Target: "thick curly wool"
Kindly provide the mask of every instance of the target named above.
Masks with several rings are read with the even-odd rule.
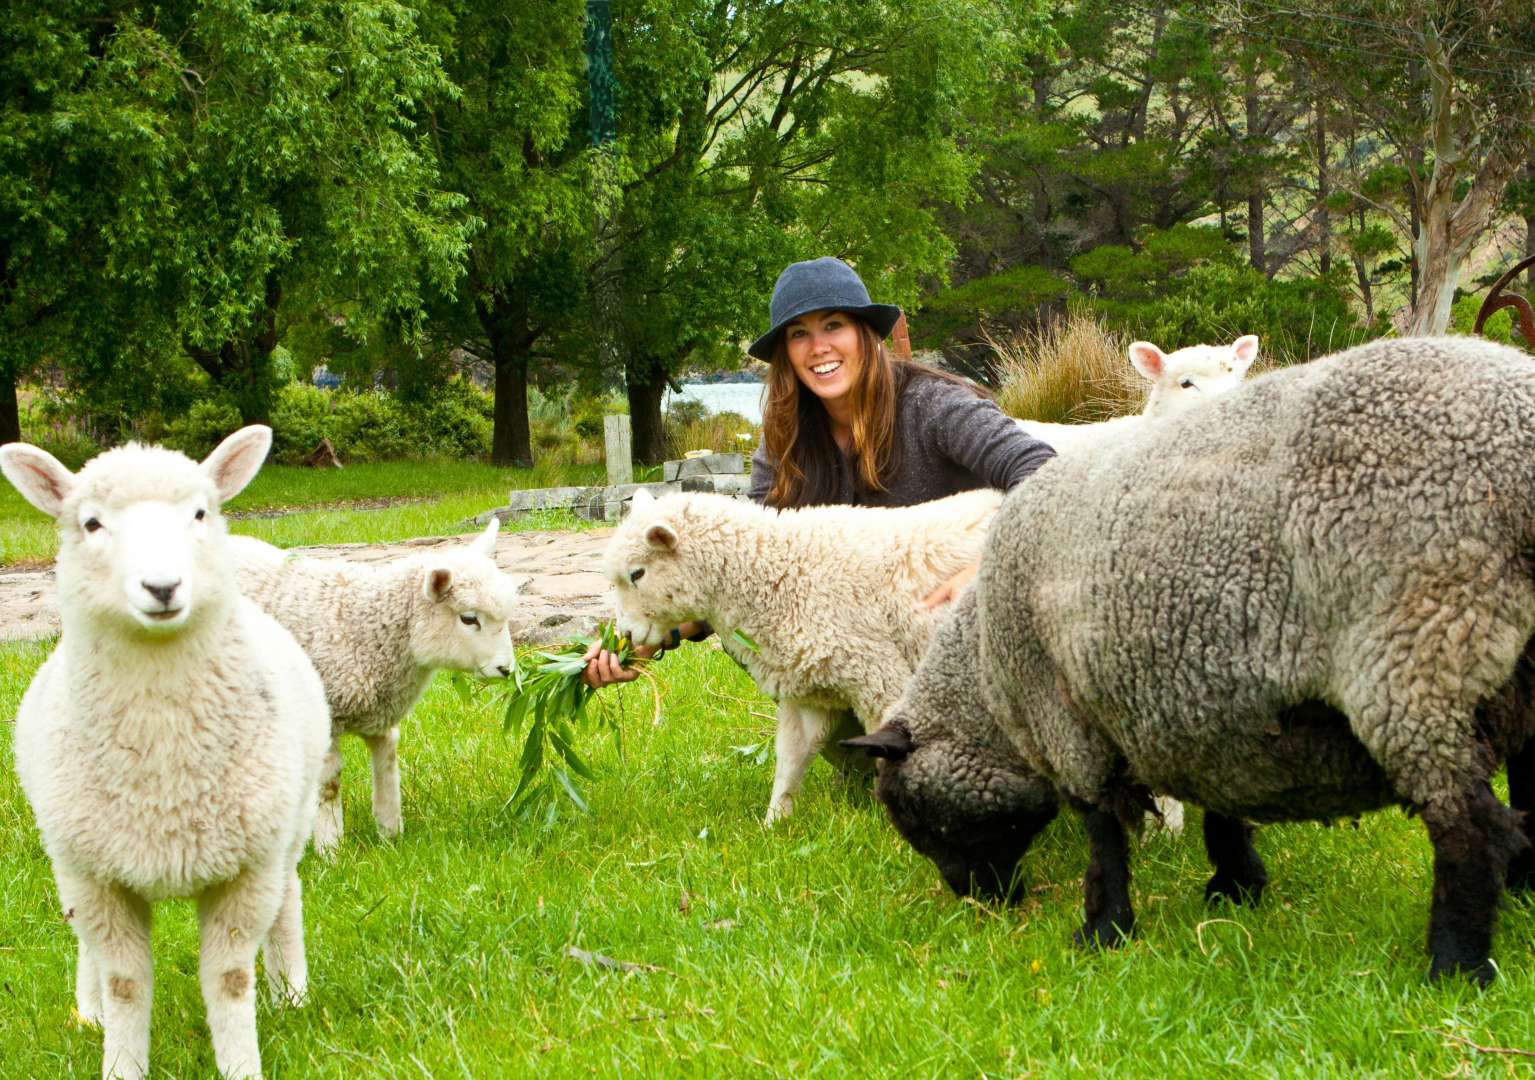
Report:
[[[1240,387],[1258,352],[1258,337],[1248,334],[1228,346],[1194,345],[1166,354],[1149,342],[1134,342],[1129,349],[1130,361],[1151,386],[1141,413],[1088,424],[1063,424],[1021,419],[1016,423],[1030,435],[1050,445],[1060,455],[1080,455],[1111,446],[1143,426],[1176,415]]]
[[[173,452],[134,445],[100,455],[74,476],[40,451],[19,444],[0,450],[0,465],[26,497],[60,521],[58,576],[64,630],[60,643],[30,684],[16,716],[16,768],[54,868],[63,907],[80,943],[75,1002],[82,1015],[104,1027],[104,1076],[140,1077],[147,1070],[152,969],[149,948],[149,903],[169,897],[197,897],[201,921],[201,976],[217,1064],[227,1076],[259,1076],[252,978],[255,952],[264,943],[269,987],[285,1001],[303,998],[306,982],[297,864],[312,827],[329,722],[319,676],[289,633],[236,592],[219,505],[255,474],[270,442],[267,428],[233,434],[201,467]],[[148,594],[151,583],[185,613],[156,620]],[[161,586],[145,567],[173,575]]]
[[[1490,773],[1507,758],[1516,810],[1531,810],[1531,641],[1535,619],[1535,362],[1523,353],[1470,338],[1381,341],[1303,366],[1266,375],[1202,410],[1155,426],[1096,456],[1059,462],[1009,497],[992,528],[977,588],[982,689],[987,709],[1031,768],[1049,778],[1083,817],[1094,847],[1083,938],[1110,944],[1130,929],[1127,858],[1121,826],[1142,784],[1203,805],[1219,819],[1285,820],[1332,817],[1399,802],[1422,815],[1437,856],[1430,938],[1434,974],[1460,970],[1486,980],[1493,914],[1506,869],[1522,885],[1530,881],[1528,829],[1489,794]],[[1206,818],[1206,845],[1216,866],[1211,895],[1257,894],[1263,873],[1244,837]],[[892,771],[912,769],[920,748]]]
[[[232,538],[241,590],[286,627],[300,643],[320,673],[331,711],[333,738],[322,783],[320,817],[315,830],[316,850],[331,854],[342,837],[339,738],[347,733],[362,737],[372,752],[373,812],[382,835],[396,836],[402,828],[397,750],[400,725],[439,668],[468,671],[494,678],[508,674],[512,650],[508,621],[516,605],[517,583],[497,567],[491,555],[500,523],[493,521],[481,536],[463,548],[376,565],[287,555],[273,546],[248,538]]]
[[[980,489],[914,507],[886,508],[833,506],[778,511],[716,495],[684,494],[636,500],[628,517],[613,535],[604,557],[604,572],[614,586],[619,629],[638,644],[659,645],[668,629],[690,620],[707,619],[765,692],[779,702],[778,758],[769,821],[788,813],[806,767],[826,737],[831,711],[851,708],[866,727],[876,726],[897,697],[946,611],[925,611],[920,602],[937,586],[977,560],[985,530],[1001,499],[999,491]],[[756,651],[741,648],[731,637],[738,629],[757,645]]]

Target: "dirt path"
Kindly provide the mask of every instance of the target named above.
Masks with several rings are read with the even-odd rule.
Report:
[[[534,532],[502,533],[495,553],[498,564],[513,577],[526,580],[520,592],[524,603],[512,630],[518,641],[530,643],[561,642],[587,634],[607,614],[606,583],[596,569],[611,529],[597,529],[584,532]],[[59,629],[52,568],[0,572],[0,641],[33,640],[56,634]],[[462,537],[431,537],[391,544],[335,545],[293,549],[308,554],[367,562],[378,562],[469,541],[473,534]]]

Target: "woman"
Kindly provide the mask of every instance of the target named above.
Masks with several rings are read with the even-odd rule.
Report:
[[[751,356],[771,361],[763,417],[763,440],[753,457],[749,498],[777,508],[832,504],[898,506],[912,505],[983,486],[1011,489],[1055,455],[1049,446],[1027,435],[991,401],[960,379],[910,362],[893,360],[882,344],[902,313],[897,306],[871,303],[866,287],[853,269],[837,258],[824,257],[787,266],[775,285],[770,306],[770,329],[747,349]],[[619,666],[616,656],[593,645],[584,679],[595,688],[635,678],[639,672]],[[975,572],[972,566],[938,587],[922,601],[931,608],[952,599]],[[708,637],[707,624],[688,624],[673,631],[671,644]]]

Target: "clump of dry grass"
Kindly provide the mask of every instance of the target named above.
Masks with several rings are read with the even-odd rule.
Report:
[[[668,458],[679,459],[689,450],[707,449],[720,453],[739,452],[749,457],[756,448],[760,439],[760,427],[737,413],[726,411],[697,417],[680,418],[669,416],[666,431]]]
[[[1137,412],[1143,407],[1147,386],[1129,363],[1127,352],[1129,341],[1110,331],[1085,312],[1076,312],[1004,339],[986,338],[994,353],[998,389],[996,395],[999,406],[1011,416],[1054,423],[1088,423]]]

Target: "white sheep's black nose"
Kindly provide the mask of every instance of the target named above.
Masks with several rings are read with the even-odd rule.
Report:
[[[498,665],[497,669],[502,676],[505,677],[510,675],[510,667],[506,665]]]
[[[152,584],[148,582],[142,583],[144,589],[159,601],[163,607],[169,607],[173,596],[181,582],[179,580],[166,584]]]

